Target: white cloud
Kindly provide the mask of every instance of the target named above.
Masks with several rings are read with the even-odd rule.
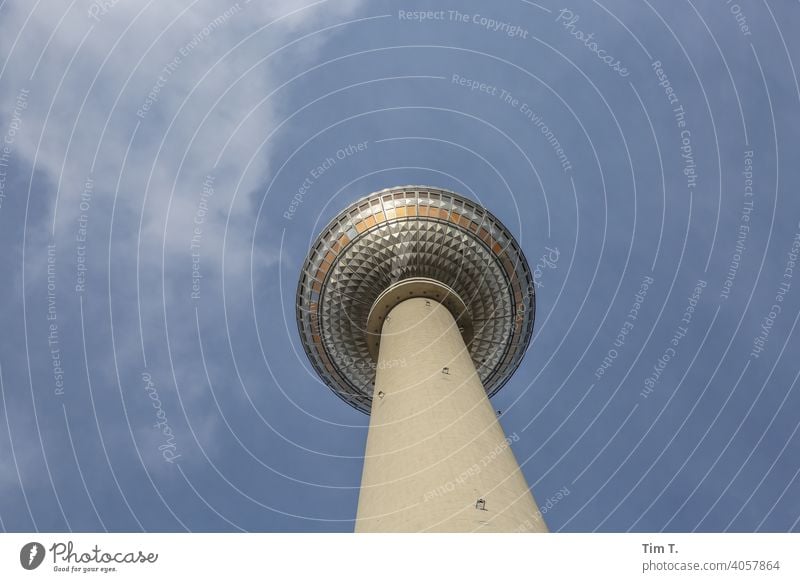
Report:
[[[233,195],[233,186],[242,180],[231,218],[252,216],[254,202],[245,195],[262,183],[268,171],[269,148],[258,154],[255,150],[275,123],[275,100],[257,104],[279,84],[273,73],[275,63],[290,56],[301,71],[304,56],[311,60],[327,35],[315,35],[269,60],[258,62],[270,52],[313,29],[338,22],[359,4],[355,1],[317,3],[306,9],[291,0],[264,3],[178,2],[135,2],[120,0],[98,14],[97,3],[84,1],[62,14],[64,6],[41,2],[32,10],[28,3],[6,6],[0,48],[6,67],[0,88],[6,114],[21,88],[30,92],[14,154],[32,162],[58,187],[57,231],[72,239],[84,183],[94,164],[95,198],[111,196],[122,171],[118,210],[138,216],[145,187],[148,193],[143,229],[147,241],[166,239],[167,250],[184,251],[197,207],[202,182],[227,142],[223,163],[215,171],[217,186],[212,216],[222,224]],[[214,228],[204,233],[209,248],[221,248],[222,229]],[[236,239],[250,251],[245,237],[237,232],[229,243],[232,258],[236,256]],[[136,141],[123,166],[130,140],[138,122]],[[257,155],[246,175],[240,174],[253,153]],[[169,194],[173,195],[168,224],[165,224]],[[91,213],[91,223],[102,223],[106,219]],[[235,269],[249,264],[245,262],[226,265]],[[91,8],[100,22],[88,15]]]
[[[226,240],[225,272],[229,290],[248,297],[252,226],[258,202],[252,194],[268,178],[271,144],[258,148],[277,120],[277,100],[259,103],[285,80],[275,70],[280,58],[281,69],[301,70],[314,61],[330,34],[315,35],[264,61],[266,55],[306,33],[346,20],[361,0],[310,3],[306,10],[294,0],[244,3],[206,2],[80,1],[71,6],[59,3],[6,3],[0,13],[0,68],[0,117],[4,133],[20,91],[27,90],[27,101],[12,148],[17,170],[35,167],[38,184],[47,183],[49,191],[33,191],[30,196],[45,209],[30,216],[26,272],[28,289],[41,285],[45,276],[43,245],[51,238],[50,227],[54,220],[60,276],[71,271],[80,214],[88,215],[88,247],[96,262],[104,265],[108,248],[92,247],[109,228],[111,200],[119,183],[112,248],[134,267],[141,216],[141,272],[160,272],[162,243],[168,264],[187,261],[205,176],[214,175],[214,194],[202,232],[204,278],[220,275],[220,254],[229,207],[231,228]],[[117,331],[119,369],[140,357],[138,334]],[[189,287],[187,280],[176,281],[168,266],[165,283],[169,302],[185,302]],[[96,384],[117,383],[111,361],[91,361]],[[177,363],[179,380],[184,372],[190,385],[201,384],[195,360]],[[278,262],[277,248],[257,247],[255,262],[262,267]],[[169,335],[196,339],[195,321],[186,321]],[[213,410],[204,418],[192,419],[201,432],[217,430]],[[80,199],[88,176],[93,180],[91,206],[82,209]],[[151,306],[145,316],[158,326],[162,307]],[[131,289],[120,290],[134,307],[135,298]],[[192,398],[192,389],[181,392],[183,398]],[[103,3],[110,6],[101,14],[96,7]],[[27,192],[16,192],[12,194],[23,200]],[[77,382],[82,377],[75,369],[72,378]],[[181,410],[173,408],[169,413],[177,418]],[[181,435],[182,443],[190,441],[189,433]],[[220,165],[213,167],[224,146]]]

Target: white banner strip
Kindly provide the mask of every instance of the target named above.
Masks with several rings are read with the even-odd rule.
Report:
[[[794,534],[374,534],[5,534],[0,535],[0,580],[178,580],[192,575],[205,580],[314,580],[358,582],[434,580],[453,581],[484,580],[717,580],[800,581],[800,535]]]

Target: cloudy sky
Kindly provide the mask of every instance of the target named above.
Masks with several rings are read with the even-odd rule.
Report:
[[[73,0],[62,2],[0,2],[0,481],[0,528],[7,531],[352,531],[368,418],[344,404],[315,377],[298,342],[293,299],[304,255],[321,227],[350,202],[377,189],[409,183],[449,188],[483,203],[515,233],[538,279],[535,338],[517,374],[493,400],[538,502],[550,505],[545,517],[552,530],[568,531],[800,531],[800,331],[800,211],[797,142],[800,131],[800,5],[793,2],[676,2],[384,1]]]

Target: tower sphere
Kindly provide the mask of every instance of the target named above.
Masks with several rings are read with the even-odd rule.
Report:
[[[298,286],[296,305],[299,332],[305,350],[319,376],[341,399],[362,412],[370,413],[377,367],[401,366],[403,362],[379,361],[378,349],[383,319],[398,303],[416,296],[441,303],[451,312],[460,329],[471,358],[489,397],[497,393],[517,368],[529,344],[533,328],[535,308],[534,284],[529,266],[517,242],[506,227],[482,206],[453,192],[424,186],[405,186],[378,191],[348,206],[324,229],[314,243],[303,266]]]

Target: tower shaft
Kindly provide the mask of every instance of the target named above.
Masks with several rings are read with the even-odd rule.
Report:
[[[356,532],[432,531],[471,532],[548,531],[543,520],[506,437],[488,398],[454,318],[447,308],[434,300],[412,298],[401,302],[392,309],[382,327],[366,454],[358,506]]]

